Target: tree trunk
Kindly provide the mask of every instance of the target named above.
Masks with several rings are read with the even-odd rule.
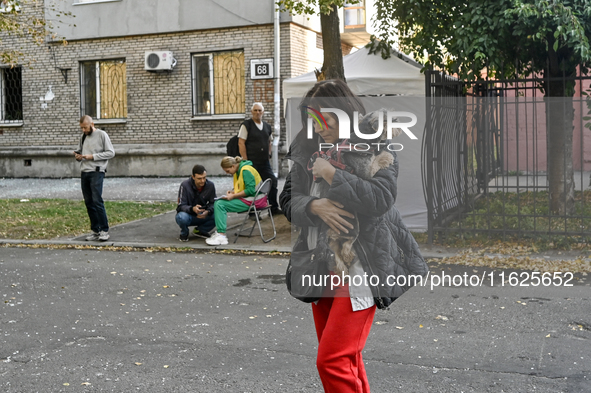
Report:
[[[546,118],[548,180],[550,196],[550,212],[562,216],[574,214],[574,183],[573,160],[573,123],[574,119],[573,96],[567,96],[566,83],[561,80],[547,82],[545,96]],[[560,77],[564,75],[561,71],[559,75],[550,77]]]
[[[320,14],[321,24],[324,55],[324,61],[321,76],[317,76],[317,80],[328,79],[338,79],[345,80],[340,34],[340,23],[336,6],[332,5],[332,10],[329,15]]]

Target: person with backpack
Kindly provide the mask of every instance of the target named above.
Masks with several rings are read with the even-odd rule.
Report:
[[[228,190],[226,194],[216,200],[214,206],[214,215],[217,231],[209,238],[205,240],[208,245],[228,245],[228,239],[226,235],[227,225],[227,213],[232,212],[238,213],[247,211],[252,203],[256,203],[256,206],[267,206],[266,196],[262,195],[256,202],[254,198],[257,188],[262,182],[261,176],[253,166],[251,161],[245,160],[239,156],[233,157],[227,156],[222,159],[221,166],[225,173],[233,176],[233,190]]]
[[[260,175],[263,181],[270,178],[272,183],[271,189],[269,193],[269,202],[271,206],[271,210],[273,214],[281,214],[278,204],[277,197],[277,178],[274,174],[270,164],[269,159],[273,137],[273,133],[270,125],[266,122],[262,120],[264,113],[264,108],[262,103],[258,102],[253,104],[251,111],[252,117],[242,123],[238,135],[238,144],[240,155],[244,160],[250,160],[253,166]]]

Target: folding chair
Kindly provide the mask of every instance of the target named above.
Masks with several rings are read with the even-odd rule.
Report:
[[[234,243],[236,243],[239,236],[244,236],[251,237],[255,227],[258,226],[260,235],[264,243],[270,242],[272,240],[276,237],[276,230],[273,217],[271,210],[271,204],[270,206],[267,199],[267,206],[261,208],[257,208],[254,201],[255,201],[263,195],[267,196],[271,189],[272,184],[271,179],[267,179],[259,185],[254,196],[253,202],[247,211],[239,213],[237,214],[245,214],[245,217],[235,234],[236,236]],[[268,212],[271,222],[273,230],[273,236],[269,238],[265,239],[261,225],[261,214],[266,211]],[[243,234],[244,231],[248,231],[248,228],[243,228],[251,215],[253,215],[255,220],[248,235]]]

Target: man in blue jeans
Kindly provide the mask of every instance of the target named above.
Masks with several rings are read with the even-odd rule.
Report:
[[[211,230],[215,227],[214,212],[213,208],[216,195],[215,186],[211,181],[207,180],[207,174],[205,168],[201,165],[194,165],[192,172],[192,176],[180,185],[177,203],[177,213],[175,219],[181,230],[180,236],[179,240],[185,242],[189,240],[189,226],[196,226],[193,232],[197,237],[205,238],[209,238]]]
[[[81,172],[81,187],[91,226],[92,234],[85,239],[88,241],[105,241],[109,239],[109,227],[108,220],[102,197],[103,182],[106,171],[108,160],[115,156],[115,152],[109,137],[105,131],[95,128],[91,117],[86,115],[81,117],[80,124],[83,133],[81,136],[77,150],[74,151],[75,159],[80,162]]]

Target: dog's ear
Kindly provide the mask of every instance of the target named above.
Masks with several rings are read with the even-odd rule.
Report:
[[[387,139],[387,109],[381,109],[368,113],[364,117],[360,117],[359,124],[359,131],[364,134],[375,134],[381,127],[382,133],[377,137],[370,141],[379,142],[383,140]]]

